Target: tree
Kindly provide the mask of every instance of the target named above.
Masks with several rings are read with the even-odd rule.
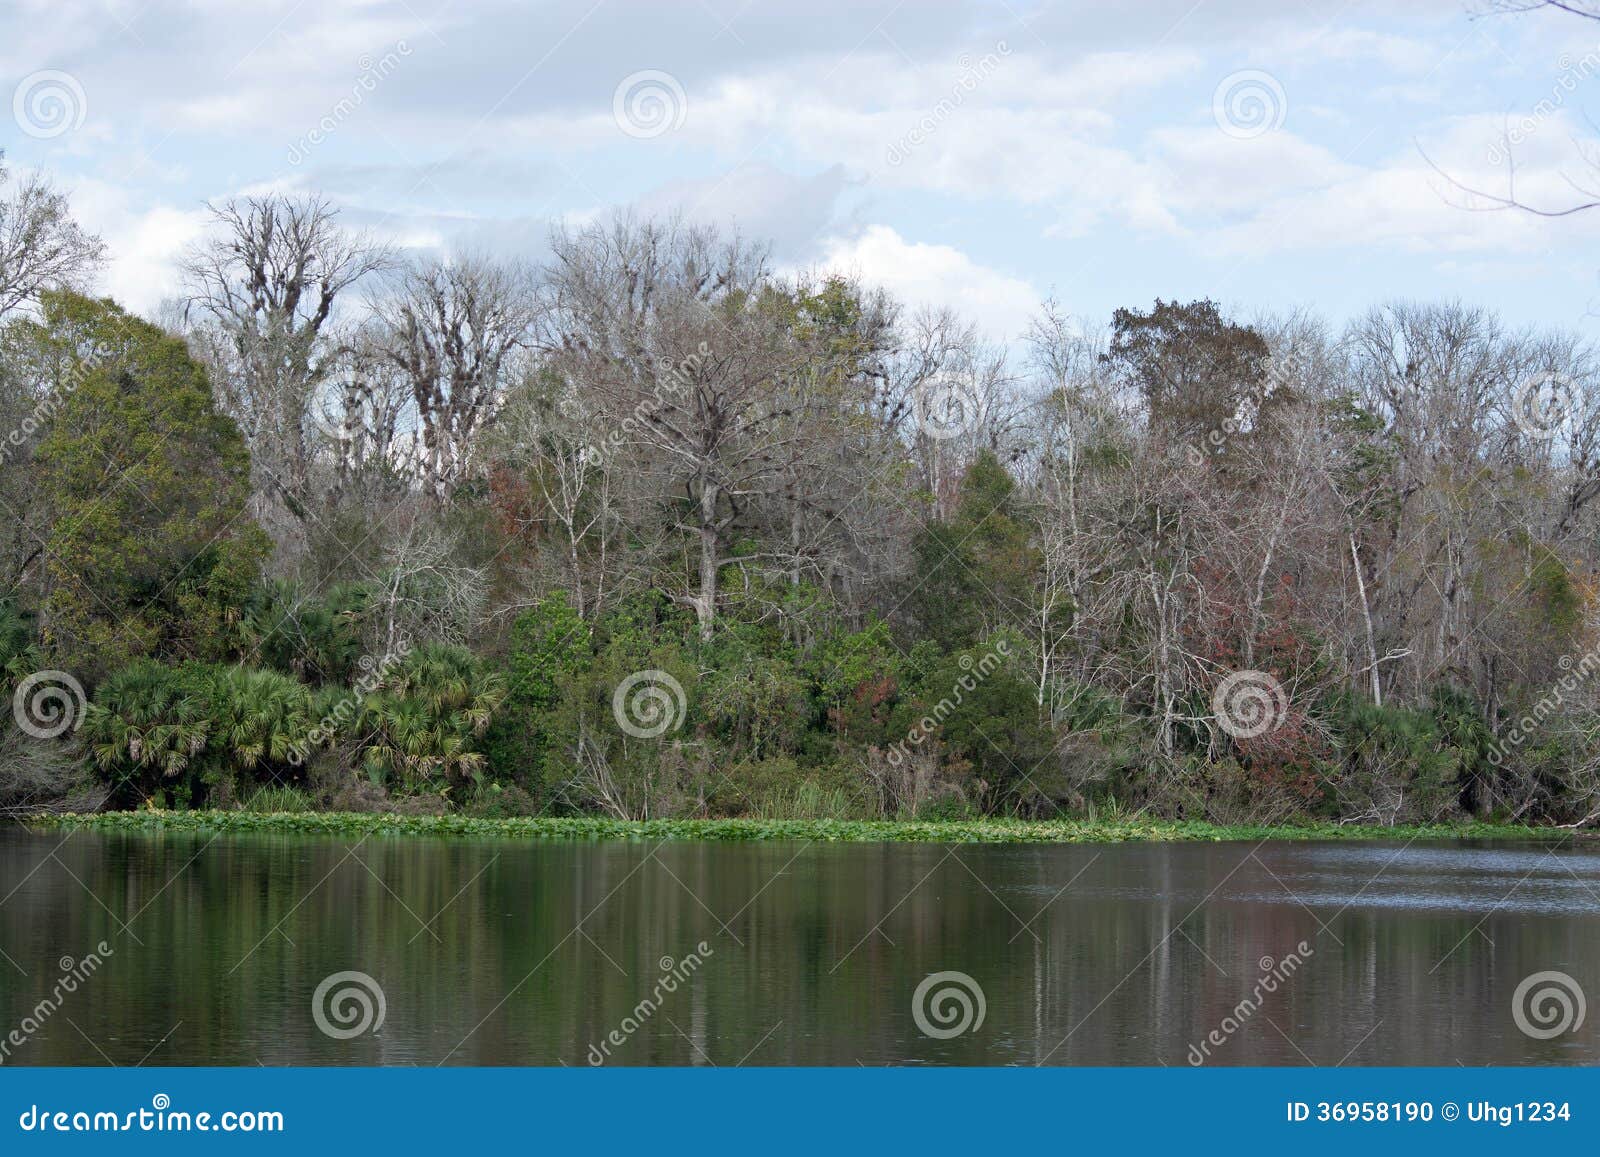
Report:
[[[46,647],[92,677],[143,655],[175,659],[221,657],[231,621],[257,577],[268,544],[245,510],[249,494],[249,456],[236,425],[216,410],[207,377],[181,341],[105,302],[66,293],[47,293],[37,335],[62,380],[79,377],[37,452],[42,469],[40,495],[50,514],[45,542],[46,578],[42,634]]]
[[[1016,484],[993,453],[984,450],[961,479],[955,511],[949,522],[930,521],[918,537],[910,600],[923,635],[949,649],[968,646],[1002,628],[1024,624],[1031,618],[1031,595],[1040,560],[1025,523],[1015,517]]]
[[[344,291],[391,262],[389,251],[369,238],[348,233],[338,225],[338,211],[322,198],[273,195],[228,200],[208,207],[218,233],[189,252],[183,267],[187,283],[185,316],[195,320],[194,342],[213,374],[222,408],[240,425],[253,457],[257,516],[266,521],[280,544],[290,539],[305,518],[313,443],[307,419],[340,348],[333,336],[336,304]]]
[[[502,403],[516,354],[529,344],[537,305],[528,271],[514,264],[500,264],[477,256],[425,260],[405,268],[392,294],[378,299],[373,308],[382,326],[381,349],[407,381],[421,430],[420,475],[427,493],[440,500],[470,472],[475,443]]]
[[[1268,347],[1258,332],[1225,319],[1214,303],[1206,299],[1184,305],[1158,301],[1149,313],[1120,308],[1113,315],[1113,334],[1103,362],[1142,397],[1151,429],[1167,439],[1201,444],[1226,423],[1249,422],[1261,398]]]
[[[796,426],[797,399],[809,385],[802,345],[794,341],[782,311],[762,307],[762,292],[769,279],[764,251],[701,226],[620,219],[609,225],[557,233],[553,240],[551,335],[545,344],[556,368],[577,389],[601,401],[611,432],[600,452],[630,454],[656,486],[660,511],[692,539],[688,580],[678,597],[694,609],[703,643],[716,631],[720,568],[730,563],[735,530],[754,503],[793,465],[788,450],[796,439],[819,434]]]
[[[103,264],[105,247],[100,238],[83,230],[71,216],[67,198],[38,173],[24,177],[8,195],[5,190],[10,177],[0,151],[0,320],[23,303],[37,303],[42,292],[53,289],[78,288]]]

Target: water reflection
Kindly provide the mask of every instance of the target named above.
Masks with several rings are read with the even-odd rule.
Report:
[[[1209,1034],[1231,1025],[1205,1053],[1213,1064],[1568,1064],[1600,1061],[1599,1013],[1576,1030],[1539,1041],[1517,1029],[1511,1002],[1519,981],[1555,969],[1600,996],[1600,856],[1591,851],[1484,845],[1211,844],[1020,847],[896,845],[545,843],[267,837],[40,835],[14,830],[0,838],[0,1032],[32,1020],[7,1064],[575,1064],[984,1064],[1186,1064]],[[340,1040],[317,1028],[311,994],[327,976],[346,971],[370,975],[385,1001],[382,1027]],[[913,1015],[912,993],[936,971],[970,976],[985,1002],[982,1026],[943,1040],[924,1034]],[[80,961],[103,939],[112,952],[94,975],[38,1018],[65,956]],[[1260,991],[1295,956],[1294,974]]]

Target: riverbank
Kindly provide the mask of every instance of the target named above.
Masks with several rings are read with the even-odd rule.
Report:
[[[1039,820],[987,819],[947,822],[709,819],[617,820],[599,817],[486,819],[463,816],[411,816],[355,813],[212,811],[145,811],[84,814],[42,814],[32,819],[33,826],[50,829],[137,832],[251,832],[349,836],[390,835],[548,840],[660,840],[981,843],[1004,844],[1092,843],[1143,841],[1316,840],[1513,839],[1568,841],[1583,837],[1569,830],[1479,823],[1397,827],[1321,824],[1285,826],[1234,826],[1153,820]]]

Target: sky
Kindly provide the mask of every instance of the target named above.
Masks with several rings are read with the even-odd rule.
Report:
[[[584,223],[623,208],[722,222],[770,243],[779,270],[841,271],[887,287],[912,305],[953,305],[999,341],[1015,340],[1046,298],[1091,323],[1159,299],[1213,298],[1241,317],[1308,307],[1338,324],[1385,300],[1455,300],[1496,309],[1509,323],[1591,331],[1600,319],[1600,211],[1557,218],[1495,210],[1450,182],[1503,194],[1513,170],[1518,198],[1549,209],[1581,201],[1574,184],[1600,185],[1600,23],[1554,12],[1486,14],[1480,1],[1149,0],[1141,3],[753,0],[478,2],[474,0],[6,0],[0,8],[0,145],[11,169],[45,169],[111,250],[99,289],[146,313],[179,291],[175,259],[207,231],[206,201],[268,191],[323,193],[347,222],[411,249],[469,249],[538,258],[554,222]]]

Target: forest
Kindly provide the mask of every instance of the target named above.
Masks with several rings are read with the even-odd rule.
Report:
[[[0,168],[0,663],[11,708],[0,725],[0,805],[9,812],[222,808],[535,816],[941,819],[1136,815],[1233,823],[1409,824],[1477,819],[1577,827],[1600,820],[1600,590],[1600,399],[1593,346],[1569,331],[1513,329],[1467,301],[1386,301],[1337,324],[1302,308],[1246,318],[1211,300],[1135,302],[1102,319],[1074,315],[1067,284],[1021,334],[989,335],[951,311],[910,308],[869,283],[781,268],[736,226],[624,214],[555,229],[537,262],[484,252],[408,252],[346,226],[331,201],[270,193],[211,204],[211,232],[185,256],[183,292],[147,319],[93,293],[106,250],[47,176]]]

